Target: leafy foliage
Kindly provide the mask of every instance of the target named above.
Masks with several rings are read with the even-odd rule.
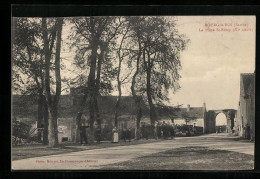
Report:
[[[187,124],[192,121],[195,121],[196,119],[196,117],[194,117],[191,115],[186,111],[182,111],[181,113],[181,117],[184,119],[185,119],[186,124]]]

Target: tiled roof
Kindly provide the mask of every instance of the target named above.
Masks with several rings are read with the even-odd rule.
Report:
[[[12,98],[12,113],[14,116],[26,118],[33,118],[36,120],[38,113],[37,115],[38,107],[37,100],[37,96],[25,95],[26,96],[17,95],[13,95]],[[69,115],[73,113],[72,101],[72,98],[70,98],[70,95],[62,95],[60,96],[59,111],[59,116],[62,117],[71,116]]]
[[[12,107],[13,115],[18,117],[29,118],[37,118],[37,112],[38,108],[37,101],[37,96],[26,96],[14,95],[13,98]],[[58,111],[59,115],[59,117],[75,117],[76,114],[79,106],[72,104],[76,101],[78,103],[79,103],[83,96],[82,95],[78,95],[74,100],[73,96],[69,95],[61,95],[60,98]],[[103,97],[98,97],[98,102],[99,110],[101,115],[114,115],[115,111],[115,105],[117,100],[117,96],[101,96]],[[129,96],[122,96],[121,98],[121,102],[120,106],[119,115],[135,115],[136,113],[136,106],[133,97]],[[143,115],[147,115],[149,114],[149,110],[148,106],[143,103],[145,102],[141,102],[141,106]],[[84,111],[85,115],[88,111],[87,106]]]
[[[23,96],[13,95],[13,104],[12,106],[14,115],[20,117],[37,119],[37,97],[29,96]],[[73,105],[73,97],[70,95],[61,95],[59,105],[59,117],[63,118],[74,117],[77,113],[78,105]],[[114,116],[115,109],[115,105],[117,100],[117,96],[102,96],[98,98],[99,111],[101,116]],[[186,108],[180,108],[168,106],[159,106],[155,106],[159,118],[160,117],[168,117],[181,118],[182,114],[188,109]],[[119,114],[122,117],[126,115],[136,115],[136,106],[134,100],[132,96],[122,96]],[[192,117],[199,118],[203,118],[203,107],[190,107],[190,111],[186,113]],[[141,104],[142,112],[143,116],[149,116],[149,106],[142,101]],[[75,101],[79,101],[82,97],[82,95],[78,95]],[[88,113],[88,109],[86,107],[84,113],[86,114]]]
[[[189,116],[191,116],[195,118],[203,118],[204,114],[204,108],[202,107],[190,107],[189,111],[188,113],[187,108],[183,108],[169,107],[165,106],[162,108],[157,108],[158,113],[159,115],[161,114],[165,114],[163,115],[167,114],[173,117],[174,118],[182,118],[183,114],[185,113]]]

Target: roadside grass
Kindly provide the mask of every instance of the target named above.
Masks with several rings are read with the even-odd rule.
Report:
[[[170,150],[163,152],[157,153],[150,155],[137,158],[130,161],[123,162],[110,165],[106,165],[101,168],[103,170],[253,170],[254,166],[254,159],[252,155],[250,155],[234,152],[229,151],[212,149],[205,147],[199,147],[191,146],[189,147],[183,147]]]
[[[133,145],[149,143],[158,142],[163,140],[161,139],[156,140],[154,139],[151,139],[147,140],[132,140],[131,142],[125,141],[127,142],[121,141],[118,143],[112,143],[109,141],[103,141],[99,144],[95,143],[91,145],[83,145],[76,143],[63,143],[58,145],[60,146],[53,148],[51,148],[45,145],[39,144],[26,145],[18,146],[13,146],[11,150],[12,154],[12,160],[17,160],[35,157],[53,155],[66,153],[73,152],[88,150],[95,149],[113,147],[120,146]]]

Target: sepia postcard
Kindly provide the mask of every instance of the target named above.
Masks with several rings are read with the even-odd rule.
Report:
[[[236,170],[254,170],[255,122],[255,76],[256,16],[240,16],[86,16],[64,17],[12,17],[12,140],[11,150],[12,170],[205,170],[209,171]]]

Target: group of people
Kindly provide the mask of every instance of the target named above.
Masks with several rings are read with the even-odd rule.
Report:
[[[121,137],[126,143],[127,139],[130,143],[131,141],[131,128],[124,128],[121,132]],[[117,128],[115,126],[112,130],[112,141],[113,143],[117,143],[119,140],[119,132]]]
[[[170,137],[172,139],[174,138],[175,134],[174,127],[172,125],[165,123],[165,122],[164,120],[162,124],[158,123],[156,126],[157,130],[157,137],[160,138],[168,139]]]
[[[157,138],[155,139],[161,138],[168,139],[169,137],[172,139],[174,138],[175,134],[174,128],[172,125],[165,123],[165,121],[164,120],[162,124],[158,122],[155,125],[152,132],[152,127],[150,126],[146,126],[145,123],[141,126],[141,138],[146,139],[153,134],[152,138]],[[81,125],[79,129],[80,129],[80,141],[82,145],[84,141],[86,145],[88,142],[86,132],[86,128],[90,127]],[[131,128],[124,128],[121,132],[121,138],[125,141],[131,141]],[[112,142],[118,142],[119,140],[119,132],[117,128],[115,126],[112,131]],[[101,139],[101,137],[99,133],[97,136],[97,142],[99,143]]]
[[[164,120],[162,124],[159,122],[156,123],[153,129],[153,131],[149,131],[152,130],[151,126],[146,126],[145,123],[142,125],[141,130],[141,135],[143,139],[148,139],[149,134],[154,136],[151,136],[157,139],[160,138],[168,139],[169,137],[173,139],[175,135],[174,126],[170,124],[165,123],[165,121]]]

